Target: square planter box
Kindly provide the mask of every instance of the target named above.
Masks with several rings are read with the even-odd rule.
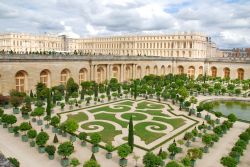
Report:
[[[86,142],[84,141],[82,141],[81,144],[81,146],[85,147],[86,146]]]
[[[35,141],[31,141],[30,143],[30,147],[35,147]]]
[[[39,126],[43,125],[43,120],[37,120],[37,125]]]
[[[54,155],[48,155],[48,157],[50,160],[54,160]]]
[[[187,146],[185,147],[190,147],[191,143],[190,141],[187,141],[185,145]]]
[[[203,150],[204,153],[208,153],[209,151],[209,149],[206,145],[203,149]]]
[[[62,136],[65,137],[67,137],[67,133],[66,132],[62,132]]]
[[[38,147],[38,152],[41,153],[45,153],[45,147]]]
[[[95,153],[99,152],[99,147],[97,146],[92,146],[92,152]]]
[[[49,129],[50,125],[48,124],[46,124],[45,127],[47,129]]]
[[[32,122],[36,122],[36,118],[32,118]]]
[[[119,165],[122,166],[127,166],[127,159],[120,159],[119,161]]]
[[[70,137],[70,141],[73,142],[77,141],[76,140],[76,136],[71,135]]]
[[[9,127],[8,130],[9,133],[13,133],[14,131],[13,132],[13,127]]]
[[[14,133],[15,138],[16,137],[19,137],[20,136],[19,131],[18,133]]]
[[[7,128],[8,127],[6,123],[3,123],[3,128]]]
[[[52,127],[52,132],[54,133],[58,133],[58,128],[54,127]]]
[[[22,135],[22,141],[24,142],[28,142],[28,136],[26,135]]]
[[[70,166],[69,165],[69,159],[61,159],[61,163],[62,167]]]
[[[27,114],[22,114],[22,118],[25,119],[29,119],[29,115]]]
[[[111,159],[112,157],[112,153],[106,153],[106,159]]]
[[[13,108],[13,113],[15,114],[19,114],[20,112],[19,108]]]

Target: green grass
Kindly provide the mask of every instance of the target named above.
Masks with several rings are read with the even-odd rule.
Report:
[[[142,139],[140,140],[142,140],[147,144],[151,143],[152,142],[165,135],[165,133],[157,133],[146,130],[146,127],[149,126],[157,126],[151,129],[158,130],[165,130],[167,127],[164,125],[159,123],[151,122],[141,122],[143,123],[139,123],[134,126],[135,130],[135,135],[136,135]]]
[[[67,120],[65,121],[74,120],[78,123],[88,120],[88,116],[84,113],[82,112],[80,112],[76,114],[68,114],[67,116]]]
[[[143,120],[147,119],[147,116],[143,114],[139,113],[125,113],[121,115],[122,118],[128,120],[130,120],[131,114],[133,116],[133,120],[136,121]]]
[[[163,122],[169,124],[173,126],[174,130],[184,125],[185,125],[185,120],[184,120],[181,118],[176,118],[170,119],[159,117],[154,117],[153,120]]]
[[[116,105],[123,105],[132,106],[134,102],[130,101],[123,101],[125,102],[116,103]]]
[[[164,111],[161,110],[135,110],[135,112],[140,112],[149,114],[153,116],[161,116],[168,117],[170,116],[162,112]]]
[[[99,113],[101,114],[97,114],[94,116],[96,120],[106,120],[110,121],[115,122],[120,125],[123,127],[121,128],[126,128],[128,124],[128,122],[123,121],[116,118],[115,115],[116,114],[103,113]]]
[[[110,108],[109,106],[104,106],[93,109],[88,110],[89,112],[94,113],[103,111],[108,112],[125,112],[130,111],[131,108],[127,106],[120,106],[114,105],[114,108]]]
[[[97,127],[93,128],[88,127],[91,125],[98,125],[104,127],[104,129],[102,131],[98,132],[97,133],[101,135],[102,141],[105,143],[112,143],[110,142],[114,141],[114,137],[118,135],[122,134],[122,131],[118,130],[115,129],[115,125],[114,127],[113,125],[106,122],[99,121],[96,121],[92,122],[86,123],[82,125],[81,124],[81,128],[84,130],[93,130],[97,129]],[[88,135],[90,135],[93,133],[88,133]]]
[[[164,107],[164,105],[152,103],[150,102],[144,101],[139,103],[138,103],[136,108],[139,109],[163,109]]]

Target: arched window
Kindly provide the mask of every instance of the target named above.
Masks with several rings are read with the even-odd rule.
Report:
[[[20,72],[17,72],[15,76],[16,84],[16,90],[20,92],[25,92],[27,88],[27,72],[23,71],[18,71]]]
[[[87,71],[87,69],[83,68],[79,71],[79,84],[81,84],[83,82],[88,80]]]
[[[100,66],[97,70],[97,83],[101,83],[105,81],[104,69],[101,67]]]
[[[237,70],[238,74],[238,79],[240,80],[244,80],[244,70],[241,68],[240,68]]]
[[[184,74],[184,67],[180,65],[179,67],[178,65],[178,74]]]
[[[150,73],[150,67],[148,65],[146,68],[146,75],[149,75]]]
[[[191,65],[188,69],[188,76],[192,79],[196,78],[195,77],[195,68],[192,66]]]
[[[217,78],[217,68],[216,67],[212,67],[211,70],[211,76],[215,78],[216,76]]]
[[[163,66],[165,65],[161,66],[161,75],[165,75],[165,66]]]
[[[230,69],[226,67],[225,69],[224,67],[224,78],[230,78]]]
[[[168,74],[171,73],[172,73],[172,69],[171,65],[168,65],[167,70]]]
[[[142,73],[141,66],[137,66],[137,70],[136,75],[138,79],[141,79],[142,75]]]
[[[154,74],[157,75],[158,75],[158,67],[156,66],[154,66]]]
[[[116,66],[112,68],[112,78],[116,78],[119,82],[119,71],[118,66],[117,68]]]
[[[66,85],[67,82],[70,76],[70,71],[68,69],[64,69],[63,71],[62,69],[60,80],[60,84],[65,85]]]
[[[47,70],[43,70],[40,74],[40,82],[46,85],[46,87],[50,87],[50,72]]]
[[[126,70],[126,75],[124,76],[126,76],[125,80],[128,81],[131,79],[132,79],[132,74],[131,73],[132,71],[129,65],[128,67],[127,65]]]
[[[199,75],[203,75],[203,66],[200,66],[199,69]]]

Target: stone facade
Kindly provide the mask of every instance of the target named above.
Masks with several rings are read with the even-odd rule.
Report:
[[[0,34],[0,50],[8,51],[12,51],[18,53],[43,52],[46,51],[63,52],[67,52],[71,53],[76,51],[82,54],[101,55],[125,56],[123,55],[145,56],[178,57],[199,58],[214,57],[218,57],[220,55],[220,51],[216,49],[216,45],[212,42],[210,37],[208,37],[201,33],[181,33],[169,34],[147,35],[137,35],[117,36],[95,37],[75,39],[69,38],[63,35],[62,36],[50,35],[37,35],[18,33],[10,33],[8,34]]]
[[[128,81],[131,79],[141,78],[146,75],[150,74],[161,75],[165,75],[171,73],[176,74],[185,73],[189,75],[190,77],[195,78],[200,74],[205,74],[216,77],[229,77],[233,79],[239,78],[240,79],[250,79],[250,59],[239,59],[217,58],[184,58],[162,57],[138,56],[91,56],[68,56],[56,55],[52,56],[38,55],[2,55],[0,58],[0,94],[7,95],[11,89],[15,89],[29,93],[30,90],[35,90],[35,85],[39,82],[44,82],[49,87],[55,86],[61,84],[65,84],[68,78],[71,77],[79,84],[83,81],[94,80],[100,83],[115,77],[121,82]]]

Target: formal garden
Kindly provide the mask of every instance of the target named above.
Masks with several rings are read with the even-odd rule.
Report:
[[[150,167],[163,166],[171,167],[194,166],[206,156],[217,142],[224,139],[239,120],[234,112],[226,114],[214,110],[215,104],[205,100],[211,99],[216,101],[217,98],[233,98],[244,101],[249,100],[249,92],[250,80],[234,80],[201,76],[194,80],[184,75],[170,75],[163,76],[148,75],[143,78],[123,83],[119,83],[115,78],[100,84],[93,81],[82,82],[79,86],[71,77],[65,85],[60,85],[48,89],[45,84],[38,83],[35,90],[31,90],[28,94],[18,92],[14,90],[10,92],[10,96],[0,96],[0,103],[2,107],[0,111],[0,123],[13,137],[20,138],[20,142],[29,143],[27,147],[36,148],[40,154],[47,154],[48,160],[53,161],[60,161],[61,166],[82,166],[86,167],[107,166],[142,166]],[[243,130],[229,154],[220,156],[220,163],[227,167],[233,167],[238,165],[247,149],[250,137],[249,122],[245,120],[241,124]],[[76,152],[85,152],[84,159]]]

